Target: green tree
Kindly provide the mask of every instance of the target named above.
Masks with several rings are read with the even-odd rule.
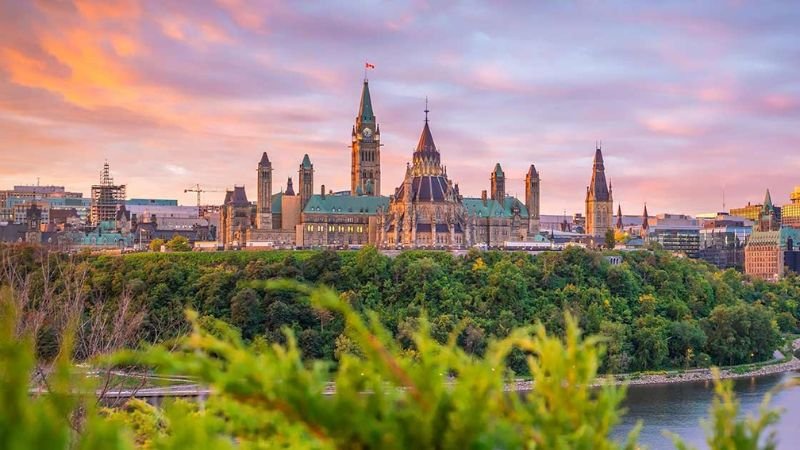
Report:
[[[261,304],[261,300],[256,292],[250,288],[246,288],[236,293],[231,300],[231,322],[241,330],[243,337],[250,339],[263,332],[264,328],[264,310]]]
[[[187,238],[181,235],[174,235],[169,241],[164,244],[169,251],[176,252],[186,252],[191,251],[191,247]]]
[[[605,235],[605,244],[606,248],[610,249],[614,249],[616,245],[616,235],[614,229],[609,228],[606,232]]]
[[[150,251],[156,252],[160,252],[162,247],[165,243],[166,242],[162,239],[157,238],[150,241],[149,246]]]

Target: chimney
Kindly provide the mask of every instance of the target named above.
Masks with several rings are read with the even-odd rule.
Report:
[[[481,196],[482,201],[484,206],[487,206],[487,191],[485,190],[483,190]]]
[[[326,195],[325,188],[325,184],[321,185],[321,198],[324,199]]]

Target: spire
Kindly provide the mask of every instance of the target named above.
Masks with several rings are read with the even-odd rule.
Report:
[[[494,169],[494,174],[498,177],[504,177],[504,173],[499,163],[496,163],[496,165]]]
[[[415,153],[438,153],[429,126],[428,122],[426,117],[425,123],[418,144],[416,148]]]
[[[365,79],[363,85],[359,110],[357,121],[360,122],[374,122],[375,119],[372,106],[370,93],[369,88],[368,81],[369,80]]]
[[[532,178],[538,176],[538,173],[535,167],[535,165],[531,164],[528,172],[528,176]]]
[[[593,171],[588,194],[592,198],[597,201],[609,201],[610,199],[609,189],[606,181],[602,151],[599,145],[596,148],[593,166]]]
[[[616,228],[620,230],[624,229],[622,214],[621,209],[621,205],[618,205],[617,220]]]
[[[295,194],[293,187],[292,177],[289,177],[287,181],[287,185],[286,190],[283,195],[289,195],[294,196]]]
[[[263,152],[261,159],[259,163],[260,166],[265,166],[270,164],[270,162],[268,156],[266,152]]]
[[[304,169],[310,169],[312,166],[308,154],[305,154],[301,164],[301,167]]]
[[[771,199],[771,195],[769,189],[766,190],[765,198],[763,206],[764,211],[766,212],[770,211],[774,209],[773,204]]]
[[[646,204],[645,202],[643,216],[642,229],[645,230],[649,229],[649,223],[648,219],[649,217]]]

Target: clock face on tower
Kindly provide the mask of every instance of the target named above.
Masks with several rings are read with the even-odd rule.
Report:
[[[370,138],[372,135],[372,130],[368,127],[367,127],[363,129],[362,133],[365,138]]]

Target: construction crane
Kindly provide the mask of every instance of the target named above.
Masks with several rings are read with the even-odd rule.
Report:
[[[192,192],[197,194],[197,203],[198,209],[201,205],[201,193],[218,192],[225,192],[221,190],[209,189],[201,188],[201,185],[197,184],[191,187],[184,190],[184,193],[188,193]]]

